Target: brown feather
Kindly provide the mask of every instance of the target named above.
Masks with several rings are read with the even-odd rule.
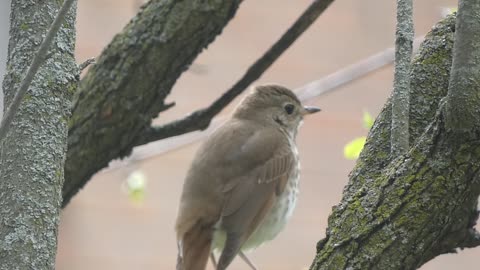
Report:
[[[211,250],[211,246],[213,231],[213,224],[204,224],[198,223],[189,229],[179,240],[179,251],[177,259],[177,270],[204,270],[206,266],[209,256]]]
[[[239,252],[243,244],[254,231],[261,222],[266,214],[273,204],[275,200],[275,196],[270,196],[263,206],[255,216],[248,227],[244,233],[238,235],[238,239],[235,239],[235,236],[233,236],[233,241],[228,242],[232,236],[227,233],[227,242],[223,251],[222,252],[218,263],[217,270],[225,270]]]
[[[291,150],[287,147],[281,147],[274,150],[269,159],[254,170],[238,180],[237,185],[229,189],[225,197],[227,198],[222,213],[222,219],[221,228],[226,231],[227,239],[225,245],[220,257],[217,270],[224,270],[231,262],[240,250],[242,246],[257,228],[276,201],[276,197],[282,193],[287,183],[294,159]],[[265,133],[256,138],[263,138],[272,139],[270,135]],[[259,147],[258,142],[250,142],[250,147],[254,148]],[[266,143],[262,139],[261,144]]]

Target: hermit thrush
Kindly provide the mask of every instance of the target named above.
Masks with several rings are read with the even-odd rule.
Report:
[[[196,154],[184,183],[176,226],[178,245],[178,253],[177,270],[204,270],[210,253],[215,250],[222,251],[216,269],[225,270],[238,253],[251,267],[254,267],[241,251],[252,249],[273,238],[283,229],[294,208],[298,192],[299,166],[298,153],[295,142],[297,131],[305,115],[321,111],[314,107],[304,107],[292,91],[277,85],[257,86],[238,106],[229,120],[212,134]]]

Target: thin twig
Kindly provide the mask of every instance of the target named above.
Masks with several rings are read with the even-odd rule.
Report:
[[[81,73],[86,67],[87,67],[92,64],[95,64],[96,62],[95,58],[94,57],[90,57],[92,58],[89,58],[82,63],[78,65],[78,68]]]
[[[258,79],[293,43],[326,9],[334,0],[315,0],[273,46],[248,69],[241,79],[236,82],[230,89],[208,107],[194,112],[188,116],[180,120],[174,121],[159,127],[151,127],[137,140],[136,145],[140,145],[192,131],[206,129],[209,125],[213,117],[226,107],[232,100],[243,92],[250,84]]]
[[[74,0],[65,0],[56,17],[54,21],[50,27],[35,56],[30,66],[15,95],[11,104],[5,114],[0,125],[0,141],[2,141],[4,137],[7,133],[11,123],[19,107],[23,97],[28,89],[35,75],[45,59],[48,50],[53,39],[58,31],[65,16],[69,10]]]
[[[372,72],[392,63],[394,61],[395,53],[395,48],[391,47],[371,56],[346,67],[315,81],[311,82],[296,90],[297,95],[301,101],[306,101],[327,93],[338,89],[339,86],[345,85],[357,79],[364,77]],[[415,38],[413,45],[415,51],[417,50],[420,44],[424,39],[424,36]]]
[[[391,155],[396,156],[405,153],[409,147],[409,100],[410,78],[410,72],[413,41],[414,36],[413,21],[413,13],[412,0],[397,0],[397,21],[396,32],[395,55],[395,64],[394,83],[392,99],[392,115],[391,138]]]

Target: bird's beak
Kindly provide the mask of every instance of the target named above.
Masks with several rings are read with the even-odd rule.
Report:
[[[321,111],[321,109],[317,107],[309,106],[304,106],[304,109],[302,115],[307,115],[315,113]]]

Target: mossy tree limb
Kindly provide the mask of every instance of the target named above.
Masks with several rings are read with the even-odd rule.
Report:
[[[429,260],[441,254],[453,251],[457,248],[473,247],[479,245],[478,234],[473,228],[478,216],[477,201],[480,190],[480,137],[478,132],[460,133],[453,132],[445,128],[445,107],[441,101],[447,93],[451,64],[455,18],[452,16],[437,24],[427,37],[413,63],[411,77],[410,127],[412,148],[404,155],[396,157],[388,157],[391,110],[389,101],[378,118],[368,137],[367,143],[351,175],[340,204],[334,208],[329,220],[326,238],[318,243],[316,257],[311,267],[312,270],[327,269],[416,269]]]
[[[84,186],[94,173],[107,166],[111,160],[129,155],[136,141],[136,137],[150,127],[151,120],[160,112],[169,108],[174,104],[165,104],[164,101],[178,77],[192,62],[200,52],[217,36],[232,17],[240,4],[241,0],[215,1],[189,0],[182,1],[168,0],[150,0],[121,33],[117,34],[82,80],[74,105],[73,114],[70,122],[67,159],[65,169],[65,184],[63,189],[64,205]]]

